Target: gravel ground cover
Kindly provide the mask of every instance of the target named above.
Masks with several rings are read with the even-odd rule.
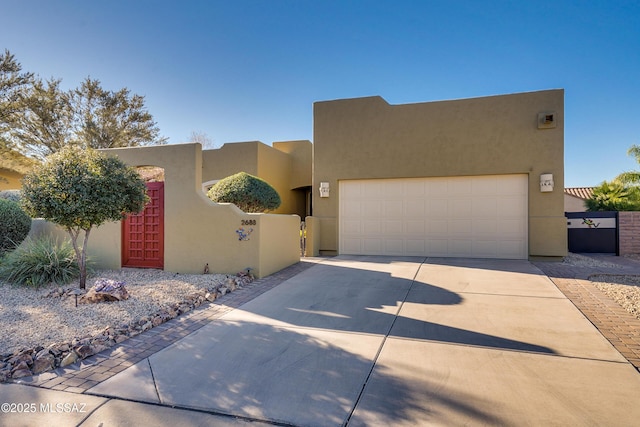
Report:
[[[640,276],[632,275],[603,274],[601,275],[594,275],[589,277],[592,284],[614,300],[627,311],[639,319],[640,319]],[[613,268],[620,267],[616,264],[606,262],[578,254],[569,254],[563,262],[570,265],[585,267],[592,267]],[[640,255],[627,255],[628,258],[640,261]]]
[[[627,311],[640,320],[640,276],[620,275],[597,275],[589,277],[594,286],[601,290],[619,304]]]
[[[225,282],[230,276],[219,274],[196,275],[176,274],[159,270],[141,269],[124,269],[120,271],[102,270],[97,272],[87,283],[87,290],[92,287],[97,278],[106,278],[125,282],[125,286],[129,294],[129,299],[117,302],[104,302],[96,304],[80,304],[75,307],[75,297],[71,295],[56,296],[59,292],[78,288],[77,282],[60,288],[54,285],[37,289],[20,287],[0,282],[0,354],[12,353],[24,347],[46,346],[54,343],[87,337],[103,330],[108,326],[116,327],[157,312],[161,309],[184,300],[188,296],[205,287],[211,287]]]

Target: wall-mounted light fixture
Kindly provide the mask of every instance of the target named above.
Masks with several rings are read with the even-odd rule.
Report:
[[[329,183],[327,182],[321,182],[319,187],[320,195],[321,198],[328,198],[329,196],[330,190]]]
[[[554,184],[553,179],[553,174],[541,174],[540,177],[540,191],[543,192],[552,192]]]

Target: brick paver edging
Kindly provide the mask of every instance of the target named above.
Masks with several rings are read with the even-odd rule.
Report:
[[[584,315],[600,332],[636,369],[640,371],[640,320],[627,311],[609,296],[593,285],[590,281],[576,277],[587,276],[583,273],[575,274],[576,267],[563,269],[558,266],[536,263],[537,266],[543,270],[557,287]]]
[[[256,280],[208,304],[204,304],[190,312],[168,321],[84,360],[79,363],[30,377],[13,380],[13,382],[61,391],[82,393],[192,333],[225,314],[262,294],[301,272],[315,265],[316,263],[303,260],[267,277]]]

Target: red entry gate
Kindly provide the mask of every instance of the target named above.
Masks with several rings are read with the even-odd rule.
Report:
[[[147,194],[150,200],[141,214],[129,215],[122,221],[122,267],[152,268],[163,269],[164,253],[164,182],[148,182],[147,187]]]

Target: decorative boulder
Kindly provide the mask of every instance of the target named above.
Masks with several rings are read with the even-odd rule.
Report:
[[[129,294],[125,287],[125,282],[121,282],[109,279],[99,278],[96,281],[94,286],[80,299],[79,303],[95,303],[109,301],[119,301],[129,299]]]

